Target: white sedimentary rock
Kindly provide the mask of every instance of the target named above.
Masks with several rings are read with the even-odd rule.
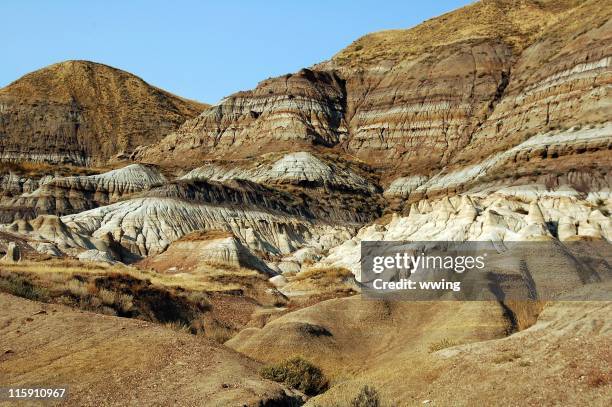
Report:
[[[302,182],[328,186],[333,188],[372,192],[377,189],[369,181],[353,172],[332,163],[326,162],[307,152],[290,153],[271,164],[261,164],[253,168],[223,168],[212,163],[195,169],[186,174],[182,179],[206,179],[216,181],[223,181],[231,179],[244,179],[259,183],[298,183]]]
[[[102,237],[110,233],[116,241],[136,254],[145,255],[160,253],[167,248],[170,243],[195,230],[225,230],[231,232],[243,242],[254,249],[267,251],[272,254],[287,254],[307,244],[317,247],[324,245],[330,246],[349,234],[345,228],[313,223],[297,218],[260,211],[193,203],[169,198],[138,198],[68,216],[62,217],[62,221],[74,232],[85,236]]]
[[[96,249],[90,249],[92,250],[87,250],[79,254],[77,257],[80,261],[103,262],[112,264],[115,263],[113,256],[108,253],[109,252],[100,251]]]
[[[384,192],[384,196],[394,197],[392,196],[404,197],[408,197],[410,193],[417,189],[420,186],[427,181],[427,177],[423,176],[412,176],[410,177],[403,177],[395,179]]]
[[[320,261],[320,265],[350,268],[358,277],[360,264],[360,242],[367,241],[517,241],[551,239],[568,240],[596,238],[610,240],[612,229],[612,223],[609,214],[612,203],[610,199],[599,203],[605,209],[597,208],[589,201],[572,196],[536,195],[532,190],[524,196],[534,197],[531,201],[516,198],[513,194],[507,195],[505,189],[494,193],[484,193],[452,199],[446,197],[430,202],[422,201],[413,205],[408,216],[396,216],[386,225],[375,224],[364,227],[351,239],[330,250],[328,255]]]
[[[100,174],[87,176],[76,176],[56,178],[52,180],[42,183],[41,187],[30,194],[25,194],[24,197],[33,197],[48,193],[49,187],[56,186],[78,191],[92,191],[101,192],[108,195],[108,200],[111,201],[125,194],[147,189],[153,186],[166,182],[166,178],[158,171],[152,167],[139,164],[133,164],[125,167]]]

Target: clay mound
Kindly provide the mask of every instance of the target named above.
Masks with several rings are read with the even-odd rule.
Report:
[[[530,328],[507,336],[512,330],[510,319],[531,325],[542,305],[537,303],[519,303],[510,305],[513,317],[508,319],[507,309],[494,302],[384,302],[355,297],[330,300],[279,317],[261,328],[247,328],[225,344],[260,361],[273,362],[295,355],[300,355],[320,366],[331,379],[331,390],[309,401],[307,405],[322,406],[351,401],[365,384],[378,390],[384,404],[410,406],[433,402],[437,405],[509,405],[519,397],[529,405],[539,405],[544,400],[559,404],[603,406],[609,404],[610,386],[609,365],[612,328],[608,317],[611,305],[604,302],[558,302],[547,305],[536,324]],[[512,371],[512,380],[508,381],[508,371]]]
[[[90,238],[76,233],[67,226],[59,217],[52,215],[42,215],[30,221],[21,220],[15,221],[3,229],[9,232],[17,233],[30,239],[51,241],[55,243],[61,248],[84,248],[93,249],[95,247]]]
[[[493,302],[389,302],[364,299],[360,296],[333,299],[287,314],[269,323],[262,328],[247,328],[225,344],[260,361],[275,362],[292,355],[303,355],[323,368],[328,375],[335,377],[367,371],[393,355],[408,359],[414,352],[426,350],[429,343],[448,337],[467,342],[503,337],[509,325],[501,306]]]
[[[147,258],[140,262],[139,266],[145,268],[151,268],[159,272],[197,272],[202,270],[202,263],[219,268],[242,268],[253,269],[266,274],[273,274],[272,270],[246,247],[231,232],[214,230],[205,232],[200,231],[193,232],[170,244],[167,250],[158,255]]]
[[[528,329],[505,338],[462,345],[460,341],[449,337],[449,342],[436,342],[429,353],[416,351],[412,358],[407,358],[409,352],[388,348],[387,357],[371,363],[368,372],[339,384],[323,395],[309,401],[308,406],[323,406],[342,400],[351,400],[364,383],[378,389],[381,394],[381,399],[393,405],[412,405],[470,406],[477,405],[506,406],[515,404],[518,399],[524,405],[569,405],[608,406],[612,402],[610,366],[612,342],[612,325],[609,317],[612,307],[609,302],[557,302],[548,305],[540,315],[537,323]],[[408,339],[403,346],[410,349],[412,344]]]
[[[182,177],[182,179],[207,179],[217,181],[223,181],[235,179],[242,179],[264,184],[285,183],[313,187],[326,187],[331,189],[370,193],[377,192],[377,187],[370,181],[352,171],[337,164],[324,160],[309,152],[301,152],[286,154],[273,162],[267,162],[263,160],[255,167],[250,168],[246,167],[241,168],[239,160],[228,169],[213,163],[194,169]]]
[[[136,76],[108,66],[87,61],[68,61],[52,65],[28,74],[0,90],[0,133],[5,135],[0,142],[0,159],[7,161],[43,161],[56,163],[67,162],[79,165],[104,162],[118,153],[130,154],[137,146],[145,145],[156,141],[169,132],[175,129],[187,119],[199,114],[206,106],[196,102],[183,99],[150,85]]]
[[[335,228],[327,224],[311,222],[301,218],[254,209],[185,201],[180,199],[164,198],[136,198],[60,218],[71,230],[80,235],[100,238],[110,233],[125,249],[139,256],[151,255],[161,253],[174,241],[189,233],[198,230],[229,230],[251,249],[264,251],[270,254],[287,254],[301,247],[309,241],[327,234],[333,234],[344,229],[340,226]],[[338,240],[324,240],[328,244]]]
[[[0,293],[0,306],[3,311],[0,317],[0,375],[5,386],[23,387],[36,383],[44,383],[48,386],[70,386],[65,405],[75,406],[90,405],[171,405],[175,404],[216,406],[239,405],[257,406],[262,405],[289,405],[295,396],[280,385],[260,378],[257,372],[259,365],[251,360],[202,337],[197,337],[147,322],[75,311],[63,306],[36,303]]]
[[[112,203],[129,194],[149,189],[154,186],[165,183],[166,179],[155,167],[138,164],[132,164],[125,167],[113,170],[100,174],[85,176],[58,177],[42,182],[39,188],[31,192],[26,192],[10,199],[3,199],[0,209],[0,221],[7,223],[17,219],[32,219],[39,215],[50,214],[61,216],[79,212]]]

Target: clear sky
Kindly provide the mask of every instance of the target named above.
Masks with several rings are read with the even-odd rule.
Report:
[[[0,88],[29,72],[53,63],[71,59],[83,59],[104,63],[136,74],[152,84],[184,97],[212,103],[233,92],[253,88],[261,80],[295,71],[327,59],[364,34],[385,29],[408,28],[430,18],[470,3],[470,0],[432,0],[428,1],[388,0],[318,0],[286,1],[268,0],[253,1],[223,0],[214,1],[100,0],[68,1],[0,0],[0,48],[2,56],[0,63]]]

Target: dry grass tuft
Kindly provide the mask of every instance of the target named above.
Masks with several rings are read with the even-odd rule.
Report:
[[[310,280],[337,281],[343,281],[347,279],[352,279],[353,275],[352,275],[351,271],[345,268],[337,267],[332,267],[326,268],[318,267],[316,268],[312,268],[297,274],[294,279],[296,281]]]
[[[455,346],[462,344],[460,343],[452,340],[448,338],[444,338],[444,339],[431,343],[428,348],[429,352],[431,353],[447,348]]]
[[[235,335],[235,330],[217,323],[214,323],[205,329],[205,336],[221,344],[225,343]]]
[[[167,328],[176,332],[188,334],[192,333],[191,332],[191,328],[187,325],[182,322],[178,321],[173,321],[165,323],[162,325]]]
[[[88,295],[89,291],[86,284],[84,282],[74,279],[72,279],[65,284],[65,290],[77,297],[84,297]]]

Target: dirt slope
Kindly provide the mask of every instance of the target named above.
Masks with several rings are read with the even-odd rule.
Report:
[[[68,385],[70,394],[64,405],[77,406],[148,405],[215,406],[272,405],[289,399],[281,385],[261,379],[257,374],[258,364],[247,358],[210,341],[150,323],[77,311],[61,306],[33,302],[0,293],[0,386],[57,386]]]

